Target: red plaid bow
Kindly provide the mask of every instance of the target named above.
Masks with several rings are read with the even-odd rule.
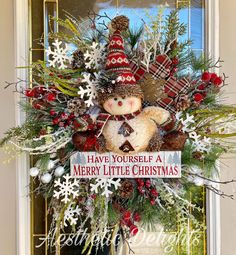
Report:
[[[186,94],[188,91],[191,85],[188,79],[184,78],[179,80],[177,80],[177,78],[171,76],[167,81],[165,85],[164,86],[164,90],[167,95],[172,98],[176,98],[178,95],[182,94]]]
[[[170,73],[170,69],[169,69],[172,62],[168,56],[166,55],[159,55],[156,57],[156,61],[152,63],[151,64],[149,67],[149,73],[151,73],[155,78],[159,79],[163,79],[168,77]],[[134,74],[136,81],[138,81],[143,78],[146,73],[147,73],[147,69],[143,64],[139,65],[138,64],[135,60],[131,60],[130,64],[133,75]]]

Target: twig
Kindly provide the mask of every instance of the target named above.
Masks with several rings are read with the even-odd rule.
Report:
[[[209,186],[210,185],[206,185],[206,188],[211,191],[220,196],[223,198],[224,198],[226,197],[231,199],[234,200],[234,195],[229,195],[222,191],[216,188],[211,185]]]

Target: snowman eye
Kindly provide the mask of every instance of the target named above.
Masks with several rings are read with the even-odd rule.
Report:
[[[114,98],[114,101],[117,101],[117,98]]]
[[[125,99],[127,97],[123,96],[122,99]]]

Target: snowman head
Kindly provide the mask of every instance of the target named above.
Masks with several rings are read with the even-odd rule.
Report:
[[[114,96],[116,97],[111,97],[104,101],[103,106],[103,107],[106,111],[107,112],[113,115],[120,115],[133,113],[141,109],[142,105],[142,100],[140,97],[132,96]]]

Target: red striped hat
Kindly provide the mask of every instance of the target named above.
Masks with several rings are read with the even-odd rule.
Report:
[[[105,99],[107,98],[119,96],[135,96],[143,98],[143,93],[140,86],[137,83],[133,73],[132,73],[129,60],[125,52],[124,41],[123,36],[122,38],[121,32],[127,29],[129,24],[129,19],[124,16],[118,16],[113,19],[111,24],[114,32],[110,38],[110,41],[108,47],[108,53],[106,63],[106,68],[105,66],[106,71],[112,74],[117,74],[117,81],[112,92],[109,94],[104,95],[101,97]]]

